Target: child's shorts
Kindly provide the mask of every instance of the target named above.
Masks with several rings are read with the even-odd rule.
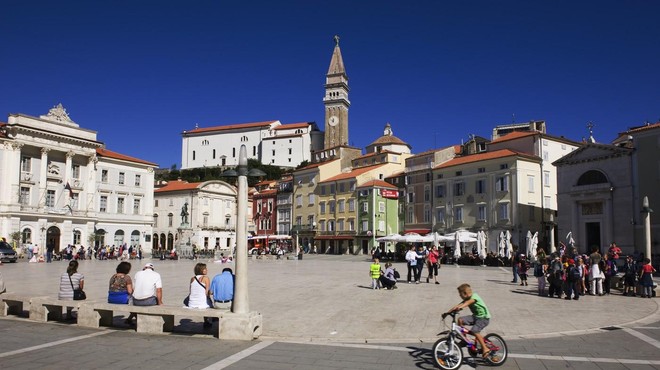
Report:
[[[465,325],[470,325],[472,326],[471,331],[474,333],[480,333],[489,323],[489,319],[485,318],[475,318],[474,315],[470,315],[466,316],[460,317]]]

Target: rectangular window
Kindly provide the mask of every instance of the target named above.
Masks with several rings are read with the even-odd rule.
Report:
[[[348,231],[354,231],[355,229],[355,224],[353,219],[349,219],[351,220],[348,220]]]
[[[296,198],[296,205],[299,207],[303,206],[302,205],[302,195],[297,195]]]
[[[383,220],[379,220],[378,223],[378,231],[383,232],[385,231],[385,221]]]
[[[478,167],[478,173],[485,173],[485,169],[484,167],[480,167],[479,169]]]
[[[355,199],[349,199],[348,204],[349,212],[354,212],[355,210]]]
[[[296,227],[297,225],[299,229],[302,224],[302,216],[297,216],[296,219]]]
[[[409,223],[413,223],[414,221],[414,211],[412,207],[410,208],[408,208],[407,217],[407,222]]]
[[[70,205],[72,209],[73,210],[77,210],[79,207],[79,194],[77,193],[73,193],[73,195],[70,201]]]
[[[272,150],[272,156],[276,156],[276,151],[274,150]]]
[[[485,221],[486,219],[486,206],[484,205],[479,205],[478,208],[478,221]]]
[[[292,150],[290,147],[288,150],[288,154],[291,155],[292,154]]]
[[[140,214],[140,199],[134,199],[133,206],[133,214],[137,215]]]
[[[528,204],[529,210],[529,220],[531,221],[535,221],[535,204]]]
[[[463,222],[463,207],[461,206],[457,206],[454,208],[455,218],[455,222]]]
[[[345,183],[340,183],[339,186],[339,193],[341,193],[345,192]]]
[[[75,179],[80,179],[80,165],[76,164],[72,164],[72,178]]]
[[[464,195],[465,191],[465,184],[462,182],[458,182],[454,184],[454,195],[456,196],[460,196]]]
[[[508,164],[501,164],[500,167],[501,170],[507,169],[509,168]]]
[[[320,202],[319,205],[319,213],[321,214],[325,214],[326,210],[326,203],[324,202]]]
[[[335,227],[334,220],[328,220],[327,223],[327,231],[335,231]]]
[[[413,203],[414,201],[414,193],[410,192],[409,194],[408,192],[408,203]]]
[[[325,195],[326,193],[326,189],[325,185],[321,185],[320,188],[320,193],[321,195]]]
[[[444,198],[445,196],[445,185],[437,185],[436,188],[436,197],[439,198]]]
[[[156,200],[154,200],[154,207],[158,207],[159,206],[159,202],[156,198]]]
[[[308,197],[308,204],[311,205],[315,204],[315,195],[314,193],[310,193]]]
[[[25,157],[25,156],[21,158],[21,171],[24,172],[31,172],[31,158],[29,157]]]
[[[345,200],[339,200],[337,203],[338,212],[344,212],[345,210]]]
[[[337,225],[337,231],[344,231],[344,221],[342,220],[337,220],[336,227]]]
[[[108,197],[106,196],[100,196],[99,207],[99,212],[103,213],[107,212],[107,203]]]
[[[326,231],[326,227],[325,226],[326,224],[324,220],[320,220],[318,226],[319,224],[319,229],[321,232]]]
[[[424,200],[425,202],[429,202],[430,200],[430,189],[429,187],[425,187],[424,190]]]
[[[543,151],[542,155],[544,156],[542,157],[544,161],[548,161],[549,159],[549,152],[547,151]]]
[[[426,173],[425,179],[426,177],[426,182],[432,181],[431,180],[431,173]]]
[[[379,211],[380,213],[384,213],[385,211],[385,202],[380,202],[378,203]]]
[[[455,174],[457,176],[462,176],[462,171],[456,171]]]
[[[141,175],[137,174],[135,176],[135,185],[136,187],[140,187],[141,185]]]
[[[25,205],[29,205],[30,201],[30,188],[28,187],[21,187],[20,190],[20,198],[19,200],[20,204]]]
[[[168,227],[172,227],[173,225],[173,214],[169,214],[168,217]]]
[[[329,194],[335,194],[335,184],[331,184],[330,186],[330,190]]]
[[[363,202],[362,205],[363,205],[362,207],[362,211],[364,212],[368,212],[369,208],[369,206],[368,202]]]
[[[103,183],[107,183],[108,181],[108,170],[102,170],[101,173],[101,182]]]
[[[496,178],[496,191],[502,192],[507,191],[508,191],[508,177],[504,176],[502,176]]]
[[[125,199],[120,197],[120,198],[117,199],[117,213],[119,214],[123,214],[124,212],[124,207]]]
[[[328,208],[330,213],[335,213],[335,201],[329,201],[328,204]]]
[[[443,208],[438,208],[436,211],[436,222],[440,224],[445,223],[445,209]]]
[[[534,183],[534,176],[530,175],[527,176],[528,180],[528,192],[533,193],[535,192]]]
[[[350,191],[352,192],[356,190],[356,183],[355,181],[351,181],[350,184]]]
[[[235,159],[236,155],[236,148],[232,148],[232,157],[234,157]]]
[[[544,171],[543,185],[546,187],[549,187],[550,185],[550,172],[548,171]]]
[[[369,225],[368,221],[362,221],[362,227],[361,232],[365,232],[369,230],[368,224]]]
[[[484,179],[480,179],[482,180],[477,180],[475,186],[475,193],[480,194],[482,194],[486,192],[485,181]]]
[[[55,205],[55,190],[47,190],[47,193],[45,202],[45,206],[48,207],[54,207]]]
[[[257,151],[256,146],[253,146],[253,156],[256,156],[257,155]]]
[[[424,222],[427,223],[431,221],[431,210],[429,206],[425,206],[424,209],[424,213],[423,218],[424,216]]]
[[[118,184],[120,185],[124,185],[125,181],[125,173],[123,172],[119,172]]]
[[[508,220],[509,218],[509,203],[500,203],[499,206],[499,215],[498,215],[500,220]]]

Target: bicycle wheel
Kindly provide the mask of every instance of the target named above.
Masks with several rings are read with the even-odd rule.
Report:
[[[456,343],[450,343],[449,338],[444,338],[435,342],[432,348],[433,355],[435,363],[441,368],[447,370],[455,370],[461,366],[463,355],[462,351]]]
[[[486,361],[495,366],[499,366],[503,364],[506,360],[508,355],[508,349],[506,343],[501,336],[497,334],[492,333],[485,336],[484,339],[485,342],[490,351],[489,355],[486,357]]]

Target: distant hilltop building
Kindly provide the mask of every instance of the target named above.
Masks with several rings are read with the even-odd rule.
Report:
[[[283,124],[278,120],[269,121],[226,125],[202,128],[198,127],[182,132],[182,169],[209,167],[237,166],[238,162],[238,153],[241,145],[245,145],[247,150],[248,158],[254,158],[265,164],[282,167],[294,168],[304,161],[311,161],[311,151],[320,149],[323,144],[323,134],[314,122],[307,122]]]

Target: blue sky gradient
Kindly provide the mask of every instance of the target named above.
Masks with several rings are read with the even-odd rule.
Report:
[[[660,120],[660,1],[377,1],[166,1],[144,0],[55,1],[5,0],[0,3],[0,77],[0,122],[10,113],[45,114],[52,106],[62,102],[72,119],[85,128],[96,130],[108,149],[158,163],[162,168],[181,163],[181,131],[199,127],[278,119],[284,123],[315,121],[323,128],[323,86],[334,43],[332,36],[338,34],[350,85],[349,144],[362,148],[380,136],[385,123],[390,122],[395,135],[412,145],[415,152],[456,144],[474,134],[489,138],[494,125],[507,123],[546,119],[549,133],[578,141],[588,135],[587,122],[593,121],[596,140],[607,143],[626,128]]]

